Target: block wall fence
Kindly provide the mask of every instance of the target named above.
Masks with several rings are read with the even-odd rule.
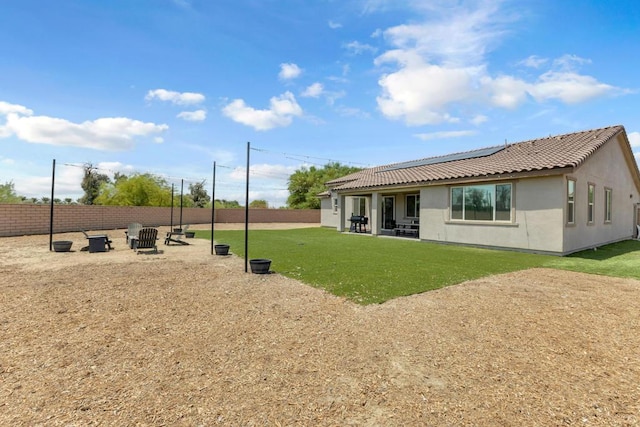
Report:
[[[136,222],[153,227],[175,225],[180,224],[180,208],[173,208],[173,219],[170,207],[105,206],[88,205],[55,205],[53,213],[53,232],[57,233],[90,230],[126,229],[128,224]],[[49,234],[51,205],[17,204],[0,204],[0,237],[42,234]],[[249,209],[249,223],[316,223],[320,226],[320,210]],[[211,224],[211,210],[202,208],[182,208],[182,224]],[[214,223],[245,223],[245,208],[240,209],[216,209]]]

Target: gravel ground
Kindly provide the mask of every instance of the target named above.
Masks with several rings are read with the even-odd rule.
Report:
[[[166,425],[299,426],[532,426],[537,425],[627,426],[640,425],[640,281],[544,269],[535,269],[486,278],[377,305],[361,306],[277,274],[259,275],[244,272],[244,261],[236,256],[211,256],[209,240],[189,239],[190,246],[160,245],[161,253],[138,255],[125,246],[123,230],[110,231],[116,249],[103,254],[78,250],[87,243],[81,233],[58,234],[54,239],[75,241],[71,253],[57,253],[48,251],[48,236],[0,238],[0,426]]]

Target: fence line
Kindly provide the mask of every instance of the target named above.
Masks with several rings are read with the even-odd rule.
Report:
[[[57,233],[85,230],[106,230],[127,228],[128,224],[137,222],[154,227],[171,225],[171,207],[161,207],[75,205],[55,205],[53,229]],[[50,206],[30,204],[0,204],[0,237],[42,234],[49,234]],[[320,210],[306,209],[249,209],[249,219],[251,223],[320,223]],[[182,208],[182,224],[211,224],[211,210],[200,208]],[[239,209],[216,209],[215,214],[215,223],[245,223],[245,209]],[[173,208],[173,225],[180,224],[180,208]]]

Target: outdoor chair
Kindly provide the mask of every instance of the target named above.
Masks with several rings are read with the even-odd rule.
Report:
[[[90,253],[99,252],[105,252],[112,249],[111,244],[112,242],[106,234],[94,235],[89,235],[86,231],[82,230],[82,232],[88,240],[89,244],[88,248]]]
[[[139,231],[143,228],[142,224],[138,223],[132,223],[128,225],[128,230],[126,231],[125,232],[127,244],[130,248],[133,248],[133,242],[138,236]]]
[[[137,238],[133,239],[133,248],[139,255],[138,249],[154,249],[154,253],[158,252],[157,246],[158,234],[158,230],[155,228],[142,228],[138,233]]]

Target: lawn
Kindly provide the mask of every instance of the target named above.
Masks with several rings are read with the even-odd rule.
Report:
[[[272,260],[271,270],[362,304],[380,303],[396,297],[423,292],[490,275],[537,267],[546,267],[623,277],[640,278],[640,242],[629,241],[607,246],[595,251],[587,251],[567,257],[561,257],[429,243],[406,239],[391,239],[341,234],[332,229],[318,228],[303,228],[286,230],[253,230],[249,232],[249,258],[268,258]],[[244,231],[230,230],[215,231],[215,242],[230,244],[232,253],[244,258]],[[210,231],[197,231],[197,237],[210,238]]]

